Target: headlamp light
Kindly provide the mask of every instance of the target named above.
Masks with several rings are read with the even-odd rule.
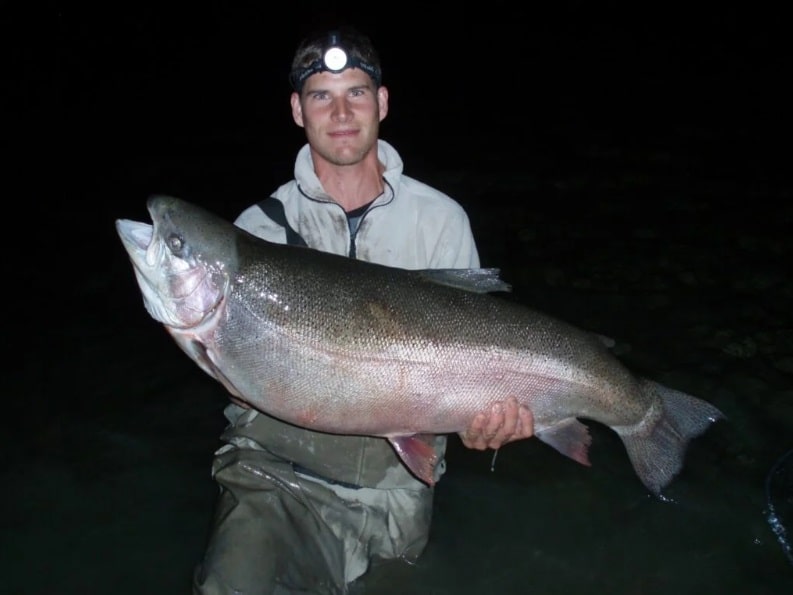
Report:
[[[324,66],[331,72],[341,72],[347,65],[348,60],[347,53],[340,47],[335,46],[326,50],[323,57]]]
[[[300,92],[307,78],[317,73],[325,71],[339,73],[349,68],[359,68],[368,74],[379,88],[381,81],[381,72],[379,68],[354,56],[350,56],[350,52],[345,48],[338,33],[334,32],[329,34],[328,39],[322,51],[321,58],[304,67],[293,70],[290,74],[290,83],[295,90]]]

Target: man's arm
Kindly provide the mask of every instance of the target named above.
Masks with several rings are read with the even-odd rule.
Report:
[[[477,414],[468,429],[459,435],[464,445],[469,448],[478,450],[497,449],[505,444],[513,441],[531,437],[534,433],[534,423],[531,411],[527,408],[519,405],[516,397],[510,397],[505,401],[494,404],[489,411]]]

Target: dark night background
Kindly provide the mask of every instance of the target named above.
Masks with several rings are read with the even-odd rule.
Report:
[[[450,440],[449,471],[438,488],[433,540],[416,567],[384,566],[360,587],[373,593],[700,593],[789,593],[793,587],[793,560],[768,519],[770,504],[789,534],[793,526],[793,460],[783,457],[793,446],[793,286],[791,278],[791,47],[789,26],[772,2],[739,5],[558,2],[526,7],[492,0],[474,6],[446,3],[361,4],[232,2],[209,9],[140,1],[92,9],[62,6],[27,19],[5,10],[7,216],[6,293],[10,301],[4,458],[1,591],[11,593],[188,593],[192,569],[202,554],[216,489],[208,474],[223,422],[225,392],[186,358],[144,310],[131,268],[113,227],[117,217],[149,221],[144,202],[151,193],[170,193],[203,205],[230,219],[289,179],[304,134],[291,121],[287,72],[293,51],[304,33],[339,18],[367,31],[378,47],[392,100],[381,134],[401,152],[407,174],[432,184],[459,200],[470,213],[484,265],[500,267],[516,299],[616,339],[620,356],[637,371],[711,401],[729,415],[691,446],[684,470],[669,489],[674,504],[648,500],[614,434],[594,425],[593,468],[581,468],[532,440],[504,447],[491,474],[489,454],[469,452]]]

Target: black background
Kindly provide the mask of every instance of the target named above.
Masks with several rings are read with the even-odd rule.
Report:
[[[452,194],[469,211],[484,264],[501,267],[517,298],[635,346],[629,363],[657,377],[663,374],[725,410],[731,423],[717,426],[691,454],[679,485],[681,506],[660,509],[649,503],[613,436],[598,432],[591,470],[570,466],[532,440],[499,454],[499,475],[487,471],[491,459],[450,444],[450,470],[439,488],[436,533],[424,565],[406,571],[400,580],[480,592],[497,576],[518,585],[527,571],[541,592],[580,590],[659,593],[708,590],[773,593],[791,576],[762,514],[765,472],[790,445],[790,376],[774,365],[793,354],[790,348],[791,156],[790,30],[778,3],[568,2],[516,5],[512,2],[432,3],[232,2],[205,8],[165,2],[118,2],[105,6],[69,5],[3,11],[5,188],[4,287],[7,299],[4,482],[7,513],[2,532],[10,586],[26,592],[183,592],[204,545],[216,488],[208,477],[212,452],[218,445],[226,394],[187,359],[146,312],[113,223],[118,217],[147,221],[146,197],[164,191],[201,204],[230,219],[292,177],[294,158],[305,137],[291,119],[287,76],[293,50],[306,32],[346,21],[369,33],[380,52],[391,107],[381,134],[401,152],[407,173]],[[754,339],[760,352],[744,359],[725,355],[720,337]]]

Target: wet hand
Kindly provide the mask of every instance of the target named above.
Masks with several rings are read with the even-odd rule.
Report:
[[[476,415],[467,430],[459,435],[464,445],[469,448],[478,450],[497,449],[509,442],[531,437],[534,433],[534,422],[532,414],[528,408],[519,405],[516,397],[510,397],[506,401],[495,403],[490,410]]]

